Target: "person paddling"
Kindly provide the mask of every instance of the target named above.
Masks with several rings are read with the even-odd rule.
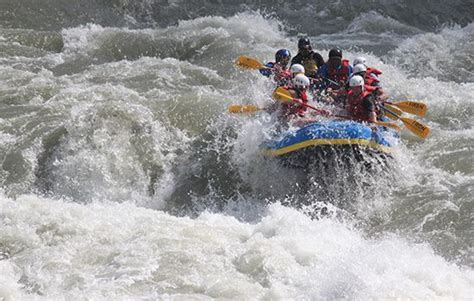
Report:
[[[313,50],[309,38],[300,38],[298,42],[298,53],[291,61],[291,65],[297,64],[301,64],[305,69],[305,75],[309,77],[315,77],[317,73],[319,67],[320,67],[324,64],[324,60],[322,56],[318,53]]]
[[[307,89],[309,88],[310,82],[309,78],[303,74],[297,74],[293,79],[291,87],[286,87],[293,97],[302,103],[307,104],[308,100]],[[305,105],[301,105],[296,102],[290,102],[288,103],[282,103],[281,116],[287,119],[292,117],[297,116],[303,117],[307,109]]]
[[[275,82],[280,86],[288,84],[291,79],[291,75],[288,69],[288,64],[291,58],[291,54],[289,50],[285,49],[281,49],[276,52],[275,57],[275,62],[269,62],[265,64],[265,68],[259,70],[262,75],[269,77],[273,75]]]
[[[376,77],[375,77],[367,72],[367,68],[364,64],[358,63],[360,64],[354,65],[353,70],[353,75],[359,75],[363,77],[366,84],[370,86],[380,86],[380,82],[378,78]]]
[[[290,71],[292,78],[293,79],[296,75],[301,74],[305,75],[305,70],[303,66],[300,64],[294,64],[290,66]]]
[[[346,109],[349,117],[357,121],[370,122],[377,122],[376,106],[374,96],[372,93],[376,88],[364,85],[364,80],[360,75],[356,75],[350,78],[349,85],[350,89],[348,93],[347,98]]]
[[[342,59],[342,51],[339,49],[331,49],[329,52],[329,58],[327,62],[318,70],[318,75],[321,81],[320,80],[319,90],[325,90],[331,97],[336,105],[344,106],[347,94],[346,88],[346,84],[349,80],[352,74],[352,67],[347,59]]]
[[[342,58],[342,51],[339,49],[331,49],[329,52],[329,58],[327,62],[318,70],[318,75],[323,79],[327,81],[327,86],[325,87],[335,90],[342,88],[349,80],[352,74],[352,67],[349,63],[349,60]]]
[[[386,101],[387,101],[389,97],[387,93],[385,93],[385,92],[380,85],[379,80],[367,74],[367,69],[365,65],[360,63],[360,64],[355,65],[353,69],[353,76],[357,76],[355,75],[361,76],[364,80],[365,85],[375,88],[373,92],[372,92],[375,98],[376,102],[377,105],[381,104]]]
[[[356,59],[355,57],[353,64],[354,66],[360,64],[364,65],[366,67],[366,71],[365,75],[366,83],[369,81],[374,81],[372,82],[378,83],[379,81],[379,76],[383,73],[380,70],[372,67],[368,67],[367,65],[366,58],[364,57],[357,57]],[[376,84],[372,84],[370,85],[376,86]]]

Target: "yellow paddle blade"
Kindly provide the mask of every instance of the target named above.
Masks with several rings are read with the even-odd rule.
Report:
[[[281,102],[291,102],[293,101],[293,97],[290,92],[282,87],[277,87],[273,93],[273,98]]]
[[[398,117],[403,114],[403,111],[402,111],[396,107],[392,106],[388,104],[385,104],[384,107],[391,111],[389,111],[385,110],[385,115],[389,118],[393,120],[398,120]]]
[[[409,130],[414,134],[419,137],[423,139],[427,137],[430,131],[429,127],[413,119],[409,118],[400,117],[400,119]]]
[[[254,58],[249,57],[244,55],[240,55],[242,56],[239,56],[235,63],[238,66],[243,68],[254,69],[261,69],[266,67],[261,63],[261,62]]]
[[[231,105],[228,107],[228,111],[231,113],[250,113],[259,111],[264,109],[258,107],[254,105]]]
[[[293,98],[285,94],[283,94],[279,92],[275,91],[273,94],[273,98],[281,102],[292,102]]]
[[[287,97],[293,98],[293,96],[290,91],[282,87],[277,87],[275,91],[276,92],[280,93],[281,94],[287,95]]]
[[[421,117],[425,116],[425,115],[427,111],[427,105],[423,103],[419,102],[409,101],[401,101],[403,102],[392,103],[392,106],[395,106],[401,110],[407,113],[413,114]]]
[[[396,124],[388,122],[384,122],[378,121],[374,123],[376,124],[376,125],[388,127],[394,129],[398,131],[401,131],[401,127]]]

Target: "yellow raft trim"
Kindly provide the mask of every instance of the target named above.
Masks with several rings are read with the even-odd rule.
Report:
[[[278,149],[272,150],[268,150],[264,151],[264,155],[269,156],[277,156],[292,152],[306,147],[320,145],[361,145],[370,147],[376,149],[385,153],[391,153],[390,147],[384,146],[369,140],[363,139],[312,139],[314,140],[309,140]]]

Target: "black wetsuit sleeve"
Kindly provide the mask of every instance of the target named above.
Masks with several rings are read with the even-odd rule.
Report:
[[[302,58],[300,54],[298,53],[291,61],[291,65],[297,64],[301,64]]]
[[[313,58],[315,61],[319,69],[323,64],[324,66],[325,62],[323,58],[319,53],[315,52],[313,52]]]

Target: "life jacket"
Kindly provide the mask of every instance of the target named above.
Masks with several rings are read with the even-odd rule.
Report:
[[[305,70],[305,75],[309,77],[315,77],[317,73],[318,69],[317,63],[315,59],[314,61],[313,54],[312,54],[307,58],[302,59],[302,64]]]
[[[274,73],[274,80],[277,84],[279,86],[286,86],[290,84],[292,79],[291,74],[289,70],[282,70],[284,71]]]
[[[380,81],[377,77],[377,76],[382,74],[382,72],[376,68],[368,67],[367,68],[364,79],[366,84],[372,86],[377,86]],[[376,76],[372,76],[373,73]]]
[[[283,103],[282,106],[282,113],[285,117],[289,117],[293,115],[296,115],[303,116],[306,111],[307,107],[300,105],[295,102],[290,102],[288,103]],[[301,90],[297,90],[291,87],[285,87],[285,89],[289,90],[291,94],[294,98],[300,99],[304,104],[308,103],[308,96],[306,92],[306,91]]]
[[[278,64],[280,63],[273,62],[269,62],[264,66],[268,68],[263,68],[259,70],[262,75],[269,77],[274,76],[273,79],[277,84],[279,86],[283,86],[288,85],[291,81],[291,74],[289,70],[288,69],[284,69],[280,67],[282,71],[280,72],[279,73],[275,67],[281,66]]]
[[[377,87],[371,86],[367,84],[365,84],[364,87],[364,91],[368,91],[370,94],[377,90]]]
[[[366,74],[373,74],[377,75],[377,76],[382,74],[382,71],[379,70],[375,68],[369,67],[367,67]]]
[[[372,87],[366,85],[364,91],[360,95],[356,96],[353,93],[353,91],[350,91],[346,94],[348,95],[347,100],[346,108],[349,115],[352,119],[360,121],[369,121],[369,112],[363,104],[363,100],[371,95],[376,89]]]
[[[369,86],[376,86],[380,82],[378,78],[376,78],[369,73],[366,72],[364,79],[365,84]]]
[[[338,83],[342,86],[349,80],[350,72],[349,64],[349,60],[345,59],[343,59],[340,67],[336,69],[331,67],[328,63],[327,67],[328,73],[328,79],[329,79]]]

